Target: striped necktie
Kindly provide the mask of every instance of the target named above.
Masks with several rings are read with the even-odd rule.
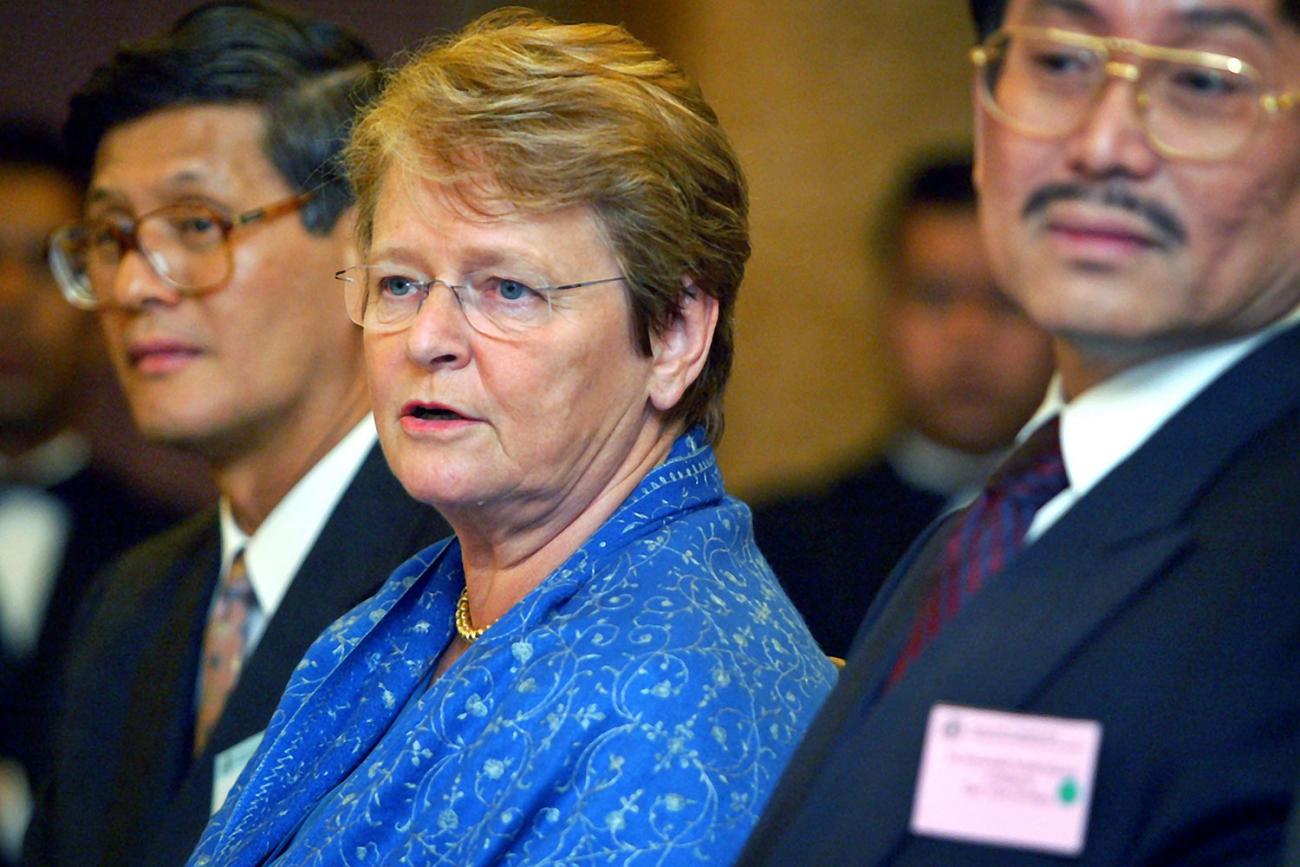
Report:
[[[219,589],[205,630],[200,675],[200,697],[195,729],[194,754],[199,754],[220,717],[228,696],[238,679],[248,642],[252,613],[257,604],[249,579],[243,550],[236,555],[229,571]]]
[[[897,682],[909,664],[916,659],[946,624],[956,617],[965,604],[1023,548],[1025,536],[1037,510],[1070,485],[1060,448],[1058,415],[1040,427],[1016,449],[990,479],[980,496],[956,519],[938,563],[937,578],[914,623],[908,639],[891,672],[889,684]]]

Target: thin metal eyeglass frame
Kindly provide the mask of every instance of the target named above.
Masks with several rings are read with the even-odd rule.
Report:
[[[1255,67],[1239,58],[1212,52],[1153,45],[1125,37],[1102,37],[1054,28],[1008,25],[995,32],[970,50],[970,58],[979,75],[978,91],[981,102],[990,113],[1001,122],[1023,134],[1039,138],[1061,138],[1072,134],[1085,124],[1108,84],[1113,78],[1133,84],[1143,130],[1152,147],[1166,157],[1197,161],[1214,161],[1228,158],[1245,146],[1257,128],[1261,117],[1258,113],[1250,131],[1240,142],[1221,152],[1203,155],[1168,146],[1152,133],[1146,111],[1146,94],[1142,84],[1143,69],[1136,63],[1114,60],[1113,54],[1128,54],[1143,60],[1155,60],[1204,67],[1246,77],[1255,84],[1262,86],[1263,78]],[[1058,131],[1046,131],[1030,126],[1007,113],[997,102],[990,90],[984,71],[1008,41],[1015,36],[1041,39],[1092,52],[1102,61],[1103,75],[1098,79],[1088,107],[1077,120]],[[1267,118],[1272,119],[1300,104],[1300,91],[1268,91],[1259,95],[1258,103]]]
[[[229,278],[233,268],[233,260],[230,239],[232,232],[247,225],[268,221],[298,211],[315,198],[315,191],[309,191],[242,212],[230,218],[207,205],[196,205],[209,212],[222,233],[222,244],[226,272],[218,279],[202,285],[188,285],[163,272],[155,263],[151,252],[141,247],[137,231],[141,223],[157,214],[176,208],[184,203],[175,203],[157,208],[131,219],[128,228],[107,224],[119,247],[117,268],[129,252],[138,252],[158,277],[184,295],[201,294],[216,288]],[[84,274],[87,286],[82,286],[62,253],[67,238],[76,230],[91,225],[85,220],[59,227],[50,235],[48,263],[66,300],[76,308],[95,310],[107,305],[110,301],[99,297],[90,283],[89,274]]]
[[[423,281],[411,280],[420,286],[423,296],[410,315],[394,322],[384,323],[379,327],[365,323],[364,310],[354,312],[352,304],[347,304],[349,318],[356,324],[375,333],[397,333],[406,329],[417,317],[434,286],[442,285],[451,291],[468,323],[478,332],[494,336],[477,327],[468,316],[460,291],[470,289],[467,285],[449,283],[438,277]],[[556,285],[528,288],[546,297],[550,309],[550,293],[625,280],[625,275],[614,277]],[[336,280],[352,285],[361,283],[352,276],[352,272],[363,271],[376,266],[361,264],[337,271],[334,276]],[[508,329],[498,325],[502,333],[510,333]],[[484,317],[491,321],[491,317],[484,313]],[[362,291],[363,301],[366,294]]]

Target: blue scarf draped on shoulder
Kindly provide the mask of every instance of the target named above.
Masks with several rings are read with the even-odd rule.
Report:
[[[679,437],[666,461],[651,471],[613,516],[556,571],[511,609],[442,676],[429,684],[432,666],[453,635],[453,610],[464,581],[455,540],[435,544],[401,566],[375,595],[329,627],[310,647],[287,687],[260,748],[200,841],[190,865],[542,864],[547,863],[639,864],[728,863],[735,858],[801,735],[833,683],[834,674],[754,545],[748,508],[725,495],[712,452],[698,431]]]

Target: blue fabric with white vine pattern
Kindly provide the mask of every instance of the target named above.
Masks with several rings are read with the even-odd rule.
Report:
[[[375,596],[337,621],[313,643],[286,689],[263,742],[190,860],[190,865],[557,864],[727,864],[736,856],[794,747],[833,683],[834,674],[756,548],[747,507],[725,495],[712,451],[697,431],[679,438],[668,457],[568,561],[507,613],[440,678],[427,686],[432,664],[453,635],[453,610],[464,580],[455,541],[433,545],[401,566]]]

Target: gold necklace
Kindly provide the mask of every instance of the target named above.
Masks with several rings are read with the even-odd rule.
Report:
[[[466,586],[460,595],[457,603],[454,620],[454,624],[459,637],[467,643],[472,644],[482,636],[493,624],[488,624],[479,628],[474,628],[470,616],[468,598],[468,587]]]

